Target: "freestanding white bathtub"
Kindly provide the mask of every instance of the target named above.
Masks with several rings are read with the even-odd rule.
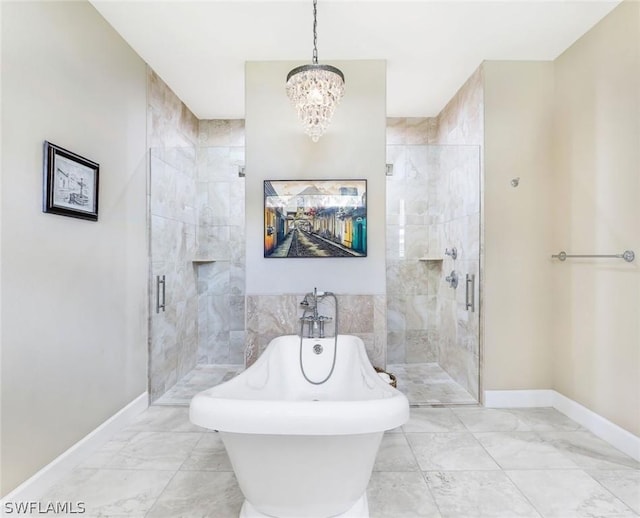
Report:
[[[409,404],[405,396],[382,379],[369,362],[362,340],[355,336],[339,334],[334,372],[324,384],[315,385],[304,379],[300,366],[302,362],[308,380],[320,382],[330,373],[334,351],[334,338],[304,338],[300,357],[300,337],[296,335],[275,337],[255,363],[232,380],[197,394],[190,404],[190,419],[194,424],[219,431],[226,448],[245,500],[240,514],[242,518],[266,516],[284,518],[368,517],[366,489],[384,431],[404,424],[409,416]]]

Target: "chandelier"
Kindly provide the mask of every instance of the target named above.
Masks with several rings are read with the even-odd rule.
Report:
[[[311,138],[313,142],[317,142],[329,125],[335,109],[344,94],[344,75],[338,68],[328,65],[319,64],[317,54],[317,0],[313,0],[313,52],[312,63],[294,68],[287,74],[286,87],[287,94],[297,112],[298,116],[304,127],[305,131]]]

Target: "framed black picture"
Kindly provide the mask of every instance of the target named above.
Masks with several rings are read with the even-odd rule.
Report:
[[[44,178],[43,195],[43,212],[90,220],[97,221],[98,213],[99,164],[78,155],[45,140],[44,145],[44,163],[43,174]]]
[[[341,180],[264,180],[264,258],[347,257],[365,257],[367,253],[367,180]]]

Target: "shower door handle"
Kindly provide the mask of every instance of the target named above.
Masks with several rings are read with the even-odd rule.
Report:
[[[475,274],[466,274],[465,298],[466,300],[465,302],[466,310],[471,310],[471,312],[475,312]]]
[[[165,275],[159,276],[159,274],[156,278],[156,313],[159,313],[161,309],[164,313],[166,306],[166,286]]]

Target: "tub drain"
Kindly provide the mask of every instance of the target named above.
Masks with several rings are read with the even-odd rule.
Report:
[[[323,352],[323,348],[321,344],[318,343],[313,346],[313,349],[314,353],[318,355],[322,353]]]

